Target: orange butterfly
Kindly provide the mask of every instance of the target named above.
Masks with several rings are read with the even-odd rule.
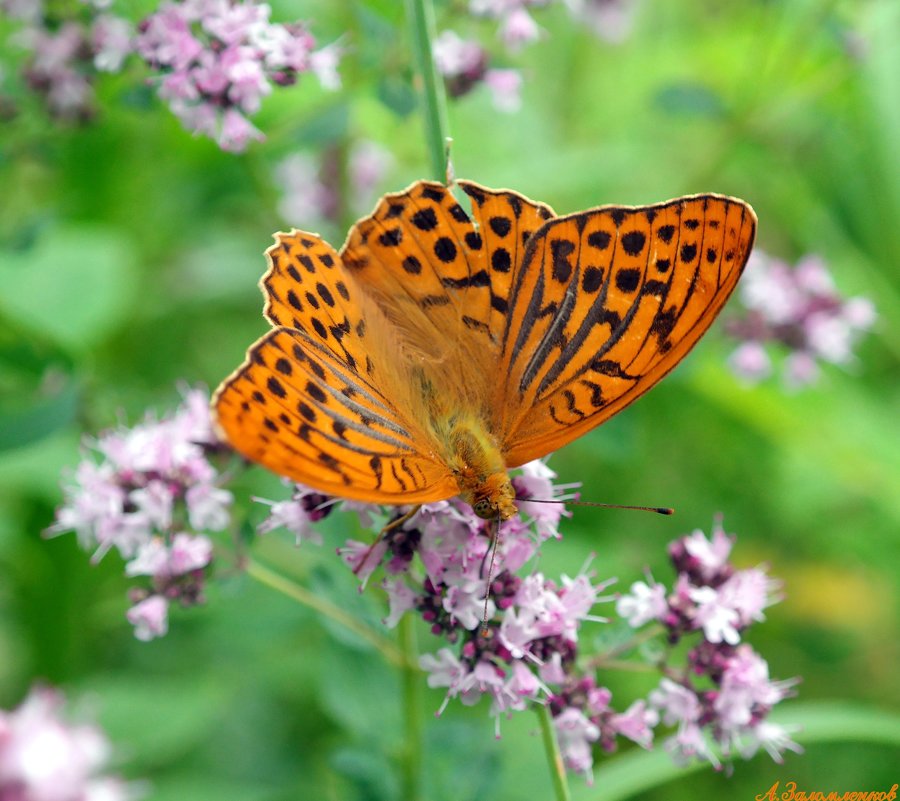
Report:
[[[757,217],[744,201],[707,193],[643,207],[605,206],[562,217],[519,194],[462,181],[456,185],[471,199],[469,214],[445,185],[423,181],[381,199],[373,214],[354,224],[340,253],[313,233],[279,233],[266,253],[269,267],[261,285],[266,298],[265,315],[274,328],[249,349],[245,362],[217,389],[212,406],[224,437],[239,453],[282,475],[327,493],[372,503],[415,504],[462,496],[480,517],[509,519],[517,513],[507,470],[552,452],[611,417],[655,384],[682,359],[711,324],[737,283],[753,244]]]

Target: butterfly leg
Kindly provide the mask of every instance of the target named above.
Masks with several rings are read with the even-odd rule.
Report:
[[[389,523],[383,527],[376,538],[366,551],[365,554],[354,569],[353,572],[356,576],[368,562],[374,550],[384,539],[387,534],[393,530],[400,527],[416,515],[421,508],[421,504],[411,506],[409,511]]]

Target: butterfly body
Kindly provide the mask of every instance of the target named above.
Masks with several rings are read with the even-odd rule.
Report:
[[[454,425],[448,438],[449,451],[445,461],[456,479],[460,495],[475,511],[478,516],[487,519],[510,519],[518,513],[513,502],[515,495],[500,448],[484,427],[482,421],[471,419]]]
[[[757,220],[747,203],[718,195],[697,195],[643,207],[606,206],[563,217],[517,193],[458,182],[472,204],[466,212],[448,187],[422,180],[401,193],[385,195],[371,215],[354,224],[340,253],[315,235],[299,231],[279,234],[267,254],[269,269],[262,283],[271,330],[249,349],[245,363],[219,387],[212,402],[221,433],[239,452],[276,472],[330,494],[377,503],[410,504],[441,500],[460,494],[481,516],[507,519],[516,513],[508,469],[549,453],[603,422],[649,389],[684,357],[711,323],[736,284],[751,249]]]

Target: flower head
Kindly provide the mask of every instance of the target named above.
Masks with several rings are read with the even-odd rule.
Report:
[[[806,255],[793,267],[756,249],[751,256],[739,291],[745,310],[743,315],[731,321],[728,331],[740,343],[728,361],[735,373],[750,383],[765,379],[772,371],[771,345],[777,346],[786,353],[783,363],[783,377],[787,386],[795,388],[814,383],[819,374],[819,361],[848,366],[854,361],[853,348],[863,333],[874,324],[876,317],[874,306],[868,298],[860,297],[843,298],[838,291],[824,261],[816,255]]]
[[[34,687],[19,707],[9,712],[0,710],[0,798],[21,801],[123,801],[136,798],[135,787],[105,773],[112,754],[110,743],[99,728],[91,724],[69,722],[64,715],[64,698],[60,693],[46,687]]]
[[[160,419],[150,416],[133,428],[121,428],[102,434],[90,444],[89,452],[64,487],[65,500],[47,533],[75,532],[81,547],[94,550],[96,560],[114,548],[127,561],[126,575],[150,577],[153,594],[149,596],[190,605],[201,602],[204,571],[212,562],[212,541],[196,531],[221,531],[230,522],[231,493],[217,485],[221,478],[209,458],[218,445],[213,435],[206,393],[195,390],[185,393],[183,405],[174,413]],[[142,639],[165,632],[164,616],[159,602],[142,606],[149,593],[143,592],[129,615]]]
[[[303,24],[276,24],[269,20],[270,10],[268,4],[247,0],[231,2],[209,2],[205,0],[168,1],[141,23],[135,42],[136,51],[149,67],[159,73],[158,92],[185,126],[194,133],[214,138],[223,150],[241,152],[253,141],[263,140],[264,136],[247,118],[260,109],[262,100],[272,92],[274,87],[290,85],[304,72],[314,72],[326,89],[340,86],[336,68],[342,51],[334,45],[315,51],[315,41]]]

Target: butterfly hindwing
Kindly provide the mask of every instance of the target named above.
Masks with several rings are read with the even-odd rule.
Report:
[[[444,467],[419,454],[415,437],[388,401],[321,345],[299,331],[279,328],[262,337],[249,351],[246,363],[221,386],[214,400],[218,422],[229,442],[242,454],[281,475],[336,495],[374,502],[413,503],[446,498],[455,492]]]
[[[514,277],[508,326],[504,334],[500,373],[507,377],[492,406],[501,412],[497,425],[508,467],[548,454],[604,421],[645,392],[681,360],[712,322],[733,289],[748,259],[755,232],[755,214],[744,202],[717,195],[699,195],[646,207],[604,207],[550,221],[535,234]]]

